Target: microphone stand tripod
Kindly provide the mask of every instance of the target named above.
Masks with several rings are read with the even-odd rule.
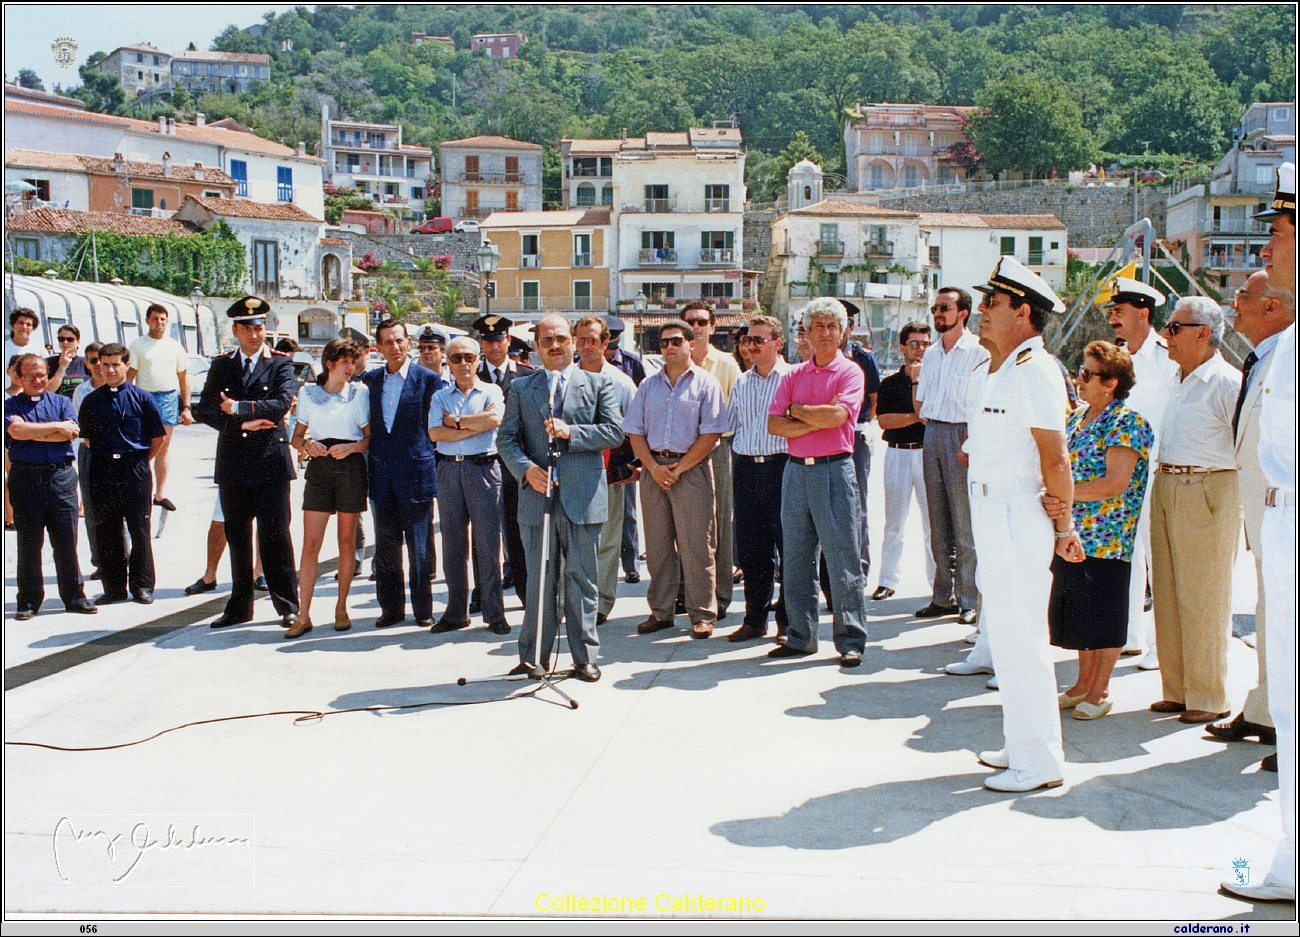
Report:
[[[534,660],[524,665],[528,668],[527,673],[477,678],[458,677],[457,684],[461,687],[471,683],[506,682],[537,680],[556,693],[568,703],[570,709],[577,709],[579,704],[552,681],[555,671],[548,673],[541,663],[543,636],[544,607],[546,602],[554,602],[554,595],[548,595],[546,590],[549,561],[549,542],[553,516],[556,505],[556,480],[559,455],[559,443],[553,434],[548,434],[547,475],[541,542],[539,577],[537,584],[536,613],[536,629],[534,639]],[[558,655],[559,632],[557,615],[557,628],[552,645],[553,661]],[[554,387],[550,387],[548,419],[554,412]]]

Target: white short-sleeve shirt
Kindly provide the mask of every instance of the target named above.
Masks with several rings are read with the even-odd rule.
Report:
[[[318,441],[328,439],[359,441],[364,437],[363,429],[368,426],[370,419],[369,387],[361,382],[347,382],[339,394],[329,394],[322,385],[314,383],[305,384],[299,392],[296,413],[297,422],[307,426],[313,439]]]
[[[969,436],[966,446],[970,458],[969,479],[996,485],[1017,482],[1041,486],[1043,482],[1038,446],[1032,434],[1034,428],[1065,433],[1069,398],[1057,362],[1046,350],[1041,336],[1034,336],[1018,346],[986,380],[977,406],[968,419]]]

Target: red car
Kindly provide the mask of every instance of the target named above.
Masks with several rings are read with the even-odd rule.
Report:
[[[454,221],[451,217],[441,216],[432,219],[419,226],[412,229],[412,233],[425,234],[430,234],[452,232],[454,225]]]

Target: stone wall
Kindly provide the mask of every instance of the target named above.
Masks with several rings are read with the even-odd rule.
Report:
[[[771,224],[776,218],[776,212],[772,210],[759,210],[745,209],[743,225],[743,268],[751,270],[761,270],[766,268],[769,260],[771,241]]]
[[[1133,222],[1133,190],[1128,187],[1092,187],[1053,185],[987,192],[970,192],[959,194],[930,194],[881,199],[881,207],[910,211],[959,212],[982,214],[1053,214],[1067,226],[1069,247],[1110,247]],[[1149,217],[1159,237],[1165,235],[1167,187],[1143,186],[1138,189],[1139,217]]]
[[[452,260],[452,271],[467,271],[477,263],[473,255],[482,243],[478,233],[468,234],[452,233],[427,235],[417,234],[370,235],[349,231],[345,229],[330,229],[329,235],[349,240],[353,245],[354,262],[369,250],[379,260],[409,261],[414,257],[436,256],[450,253]]]

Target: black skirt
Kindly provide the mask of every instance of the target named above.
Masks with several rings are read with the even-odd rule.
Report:
[[[1131,564],[1127,561],[1087,557],[1082,563],[1070,563],[1055,555],[1051,565],[1053,580],[1048,612],[1050,643],[1054,646],[1074,650],[1097,650],[1123,647],[1127,638]]]

